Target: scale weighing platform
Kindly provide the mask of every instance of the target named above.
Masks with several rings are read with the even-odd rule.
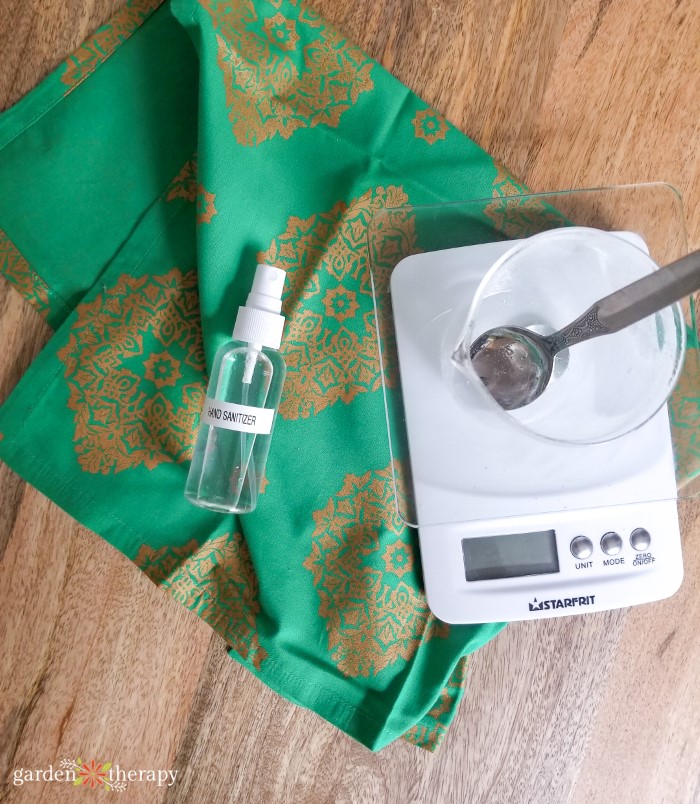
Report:
[[[538,438],[515,426],[510,427],[473,391],[460,401],[446,382],[445,341],[457,304],[472,298],[486,271],[517,242],[511,240],[420,253],[402,259],[391,271],[390,289],[400,373],[415,514],[402,513],[402,518],[418,528],[425,587],[429,607],[438,618],[449,623],[482,623],[562,616],[630,606],[669,597],[679,588],[683,574],[673,450],[667,405],[639,429],[612,441],[591,445],[562,444]]]

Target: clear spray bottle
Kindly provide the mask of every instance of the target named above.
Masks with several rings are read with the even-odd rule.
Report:
[[[281,313],[281,299],[286,273],[281,269],[263,264],[257,266],[253,285],[245,306],[239,308],[233,332],[233,340],[222,346],[216,354],[185,491],[187,499],[199,506],[218,511],[240,513],[251,512],[256,506],[286,372],[284,361],[279,351],[284,323]]]

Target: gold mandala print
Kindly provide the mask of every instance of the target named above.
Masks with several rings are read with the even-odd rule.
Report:
[[[315,511],[311,553],[303,564],[312,573],[315,588],[320,599],[319,614],[325,620],[330,655],[342,674],[353,677],[370,677],[399,662],[410,661],[421,643],[436,637],[448,637],[449,627],[434,618],[418,585],[414,561],[415,548],[411,534],[395,512],[391,465],[382,470],[368,472],[361,476],[347,475],[341,488],[322,510]]]
[[[198,224],[207,223],[211,223],[213,216],[217,214],[217,210],[214,205],[215,198],[215,194],[206,191],[200,183],[197,188],[197,194],[196,198],[197,208],[197,217],[196,219]]]
[[[50,314],[50,292],[48,287],[34,271],[26,260],[6,234],[0,228],[0,272],[17,291],[45,318]]]
[[[143,545],[134,561],[155,584],[161,587],[176,600],[204,620],[227,642],[232,649],[259,670],[267,654],[260,644],[256,628],[256,617],[260,610],[257,579],[245,539],[238,533],[221,535],[200,545],[194,540],[181,547],[165,547],[158,549]]]
[[[328,211],[305,218],[291,217],[285,229],[257,259],[284,268],[287,272],[283,309],[288,322],[282,348],[288,371],[279,414],[287,419],[307,418],[339,402],[349,404],[358,394],[374,391],[381,386],[381,373],[377,349],[377,337],[371,290],[366,231],[372,216],[386,207],[399,207],[407,203],[408,197],[401,187],[375,187],[349,203],[339,202]],[[413,216],[399,211],[386,219],[386,247],[374,254],[378,286],[387,286],[393,259],[417,250]],[[392,328],[386,325],[387,319],[380,310],[380,326],[390,341]]]
[[[172,181],[166,190],[165,197],[167,201],[172,201],[179,198],[182,198],[189,202],[195,202],[198,194],[197,171],[197,153],[189,160],[188,160]]]
[[[438,748],[454,715],[456,708],[462,696],[466,678],[467,657],[465,656],[459,659],[446,685],[442,690],[437,703],[420,722],[415,725],[403,735],[403,739],[417,746],[433,752]]]
[[[106,24],[99,28],[95,34],[81,45],[65,62],[65,70],[60,80],[68,86],[66,94],[72,90],[89,75],[135,32],[150,14],[162,4],[163,0],[128,0]]]
[[[323,125],[337,127],[344,112],[357,102],[359,95],[374,88],[371,74],[373,63],[360,49],[350,44],[316,13],[302,5],[291,10],[293,16],[288,17],[279,11],[280,3],[255,3],[251,0],[200,0],[201,5],[210,13],[216,35],[218,65],[223,73],[229,118],[235,138],[241,145],[254,146],[277,135],[287,140],[296,130]]]
[[[492,196],[495,200],[485,208],[484,213],[493,223],[497,232],[509,239],[525,238],[546,230],[566,225],[566,218],[551,206],[536,198],[511,198],[514,196],[528,192],[528,188],[516,181],[503,165],[496,163],[497,174],[494,180]]]
[[[681,487],[697,477],[700,472],[700,384],[700,364],[697,349],[689,345],[682,373],[669,401],[669,407],[676,464],[676,474]]]
[[[165,191],[165,201],[171,201],[182,198],[197,205],[197,215],[196,219],[198,224],[211,223],[212,219],[218,212],[214,205],[216,194],[207,191],[202,184],[197,182],[197,153],[183,165],[183,167]]]
[[[65,366],[65,376],[70,392],[68,405],[75,413],[74,443],[80,465],[85,472],[109,474],[140,466],[151,470],[163,463],[180,463],[190,458],[205,391],[205,363],[201,333],[196,273],[173,269],[164,275],[136,277],[125,274],[91,302],[80,304],[66,344],[57,354]]]
[[[444,140],[448,131],[448,124],[444,117],[434,110],[430,108],[417,111],[412,121],[415,137],[426,141],[430,146],[439,140]]]

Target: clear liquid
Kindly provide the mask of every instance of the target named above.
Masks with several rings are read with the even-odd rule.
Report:
[[[203,423],[200,426],[184,495],[194,504],[217,511],[244,513],[252,511],[256,506],[270,446],[272,434],[242,432]],[[259,348],[247,343],[232,341],[220,348],[214,360],[207,396],[215,400],[277,411],[285,376],[285,364],[278,351],[264,347]]]

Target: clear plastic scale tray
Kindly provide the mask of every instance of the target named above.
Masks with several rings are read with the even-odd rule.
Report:
[[[444,332],[460,327],[469,301],[485,272],[513,242],[553,228],[577,225],[641,238],[656,264],[665,265],[687,252],[682,202],[676,190],[663,183],[539,194],[520,194],[446,204],[382,210],[369,224],[368,243],[380,349],[388,431],[399,515],[409,525],[420,526],[647,502],[695,495],[699,489],[700,448],[695,449],[696,433],[700,428],[697,337],[692,299],[684,303],[688,346],[682,375],[667,407],[635,433],[597,445],[544,444],[485,409],[460,403],[448,387],[444,356]],[[675,468],[669,479],[669,461]]]

